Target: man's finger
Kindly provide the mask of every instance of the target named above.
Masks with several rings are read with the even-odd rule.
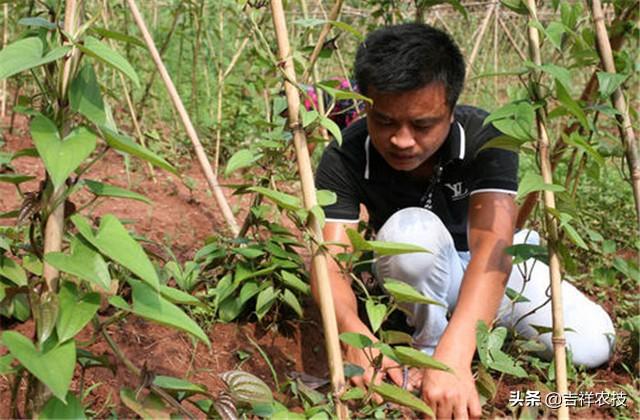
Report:
[[[456,401],[454,406],[453,408],[454,418],[457,420],[468,420],[469,416],[468,417],[467,404],[463,401]]]
[[[469,416],[472,418],[477,418],[479,419],[482,415],[482,409],[477,392],[474,392],[469,403]]]

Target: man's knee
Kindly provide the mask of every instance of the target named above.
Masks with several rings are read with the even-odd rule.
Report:
[[[445,225],[442,222],[433,212],[419,207],[410,207],[398,211],[391,216],[382,227],[377,234],[377,239],[382,241],[408,243],[423,247],[432,253],[443,247],[452,246],[453,240]]]

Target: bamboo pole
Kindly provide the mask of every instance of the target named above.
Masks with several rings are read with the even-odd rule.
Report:
[[[271,0],[271,6],[280,59],[283,64],[286,77],[285,84],[285,90],[289,109],[288,116],[289,126],[293,133],[299,172],[301,180],[304,206],[308,210],[317,204],[313,174],[304,131],[299,120],[300,100],[296,85],[296,77],[289,42],[284,12],[281,0]],[[318,279],[320,302],[327,352],[335,403],[338,418],[346,419],[348,414],[347,408],[340,399],[345,385],[344,374],[333,299],[328,276],[326,255],[318,245],[323,242],[322,231],[318,220],[311,213],[309,224],[313,237],[310,244],[313,257],[312,264]]]
[[[181,99],[167,71],[137,6],[134,0],[126,0],[138,27],[141,32],[156,66],[165,84],[173,104],[179,115],[182,123],[193,145],[201,168],[213,193],[217,204],[233,236],[237,236],[239,229],[232,212],[221,188],[208,160],[203,147]]]
[[[494,12],[497,3],[491,3],[491,4],[481,24],[479,32],[477,36],[473,47],[467,63],[467,67],[469,70],[469,74],[472,70],[472,67],[478,54],[479,48],[487,28],[492,14]]]
[[[553,328],[552,339],[554,354],[557,392],[564,396],[568,391],[564,329],[561,270],[559,256],[557,251],[558,235],[557,223],[551,212],[556,208],[554,192],[546,189],[543,193],[543,198],[545,209],[545,223],[548,236],[548,246],[552,309],[552,324]],[[542,175],[545,184],[553,184],[553,179],[549,150],[550,144],[548,134],[544,120],[544,111],[539,107],[536,111],[536,119],[539,137],[538,144],[538,151]],[[528,28],[529,50],[531,59],[537,67],[541,65],[540,43],[538,30],[530,24]],[[529,18],[530,23],[537,21],[535,0],[526,0],[530,14]],[[567,404],[562,404],[557,411],[558,419],[565,420],[569,418],[569,413]],[[537,101],[540,96],[536,82],[536,72],[531,79]]]
[[[312,81],[314,86],[314,90],[316,94],[318,103],[318,113],[326,117],[325,112],[324,94],[322,90],[317,87],[319,79],[317,68],[318,67],[314,66],[311,71]],[[303,17],[305,20],[309,18],[308,8],[307,5],[306,0],[300,0],[301,7],[303,12]],[[321,136],[325,141],[329,141],[329,136],[328,131],[325,126],[320,126],[320,130]],[[313,43],[313,35],[309,31],[308,38],[309,43]]]
[[[631,177],[631,182],[636,208],[636,217],[639,230],[640,228],[640,166],[637,140],[633,129],[626,100],[619,86],[611,95],[611,100],[614,106],[619,113],[615,118],[618,120],[620,133]],[[597,49],[604,69],[609,73],[615,74],[616,70],[613,58],[612,50],[604,20],[604,16],[600,0],[591,0],[592,14],[596,30]]]
[[[497,3],[494,13],[494,22],[493,45],[493,51],[494,55],[493,59],[494,63],[494,73],[497,74],[499,69],[499,31],[498,31],[500,15],[500,7]],[[496,75],[493,79],[494,98],[497,102],[498,96],[498,78]]]
[[[134,129],[139,142],[143,147],[146,147],[146,143],[139,123],[127,83],[122,72],[118,72],[120,82],[127,105]],[[104,0],[102,11],[102,19],[106,30],[109,30],[109,20],[107,14],[107,0]],[[147,171],[155,184],[157,181],[154,169],[151,163],[147,163]],[[110,38],[108,42],[112,49],[114,47],[113,42]]]
[[[3,25],[2,48],[4,49],[8,42],[8,30],[9,10],[9,6],[7,2],[3,6],[4,21]],[[1,101],[0,108],[0,117],[2,118],[6,117],[7,88],[7,81],[5,77],[2,82],[0,101]]]
[[[328,22],[324,24],[322,29],[320,33],[316,44],[311,54],[307,68],[305,70],[301,79],[303,82],[309,79],[310,74],[321,52],[332,25],[331,21],[336,21],[340,13],[343,2],[343,0],[336,0],[333,7],[330,11],[329,15]]]
[[[498,16],[497,20],[502,28],[504,33],[507,37],[510,43],[513,47],[522,61],[526,61],[527,59],[526,55],[521,50],[507,26],[505,24],[502,18]]]
[[[518,210],[518,214],[516,226],[519,230],[523,227],[538,201],[538,192],[533,192],[528,194]],[[597,92],[597,70],[593,72],[591,77],[585,86],[580,97],[580,101],[589,101]],[[553,171],[557,167],[567,147],[567,146],[561,139],[555,143],[551,156],[551,163]],[[628,25],[619,25],[625,28],[612,36],[610,40],[611,47],[613,51],[619,51],[623,46],[628,29]],[[632,5],[617,16],[612,27],[617,23],[627,22],[636,18],[638,13],[638,8]],[[577,121],[572,124],[567,126],[563,130],[564,134],[570,135],[572,132],[583,129]]]
[[[66,187],[64,184],[54,190],[50,198],[49,203],[53,203],[54,207],[49,209],[50,213],[46,221],[44,236],[44,254],[52,252],[60,252],[62,248],[62,242],[64,234],[64,198]],[[76,0],[66,0],[65,7],[64,28],[65,32],[73,36],[78,26],[78,15],[79,9]],[[70,56],[65,59],[59,84],[59,96],[64,102],[71,73],[72,65],[78,50],[74,48]],[[56,293],[58,289],[58,283],[59,271],[44,260],[43,271],[43,275],[49,291]],[[61,109],[63,125],[65,126],[64,109]],[[67,40],[64,44],[72,44],[72,40]]]

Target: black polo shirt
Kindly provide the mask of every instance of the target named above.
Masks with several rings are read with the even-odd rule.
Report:
[[[354,123],[343,131],[343,142],[341,146],[334,141],[325,149],[316,173],[316,185],[318,189],[326,189],[336,193],[338,202],[324,208],[327,222],[358,223],[361,203],[365,204],[370,218],[369,223],[376,232],[394,212],[407,207],[422,207],[430,209],[441,219],[453,237],[457,251],[468,251],[467,234],[468,205],[470,194],[492,191],[516,194],[517,186],[518,155],[505,149],[489,148],[479,151],[481,145],[503,134],[491,125],[483,125],[487,112],[471,106],[456,106],[454,113],[454,119],[447,138],[436,154],[438,163],[430,180],[416,180],[405,172],[396,170],[389,166],[371,143],[364,118]]]

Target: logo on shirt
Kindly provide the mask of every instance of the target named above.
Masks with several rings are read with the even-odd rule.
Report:
[[[445,186],[451,190],[453,194],[451,198],[451,199],[455,201],[466,197],[470,194],[469,193],[468,189],[464,186],[463,182],[457,182],[452,184],[448,183],[444,183],[444,187]]]

